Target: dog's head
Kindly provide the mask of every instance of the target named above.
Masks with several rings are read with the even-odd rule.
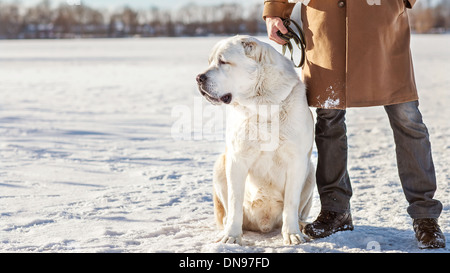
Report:
[[[223,104],[245,105],[255,103],[255,97],[264,95],[261,90],[266,83],[267,73],[269,73],[265,67],[278,62],[285,63],[287,59],[283,57],[271,46],[252,37],[239,35],[221,41],[214,47],[209,59],[209,66],[207,70],[200,74],[196,78],[200,93],[212,104]],[[279,74],[273,76],[279,79]],[[288,66],[293,66],[289,63]]]

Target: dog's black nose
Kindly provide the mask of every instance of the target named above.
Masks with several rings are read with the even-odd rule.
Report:
[[[199,83],[203,83],[207,80],[207,76],[204,74],[199,74],[196,78],[197,82]]]
[[[230,93],[229,93],[225,95],[220,98],[220,99],[223,103],[228,104],[231,102],[232,98],[232,94]]]

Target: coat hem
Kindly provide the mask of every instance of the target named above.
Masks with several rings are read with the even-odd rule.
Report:
[[[366,102],[353,102],[349,104],[343,105],[344,106],[339,105],[336,107],[330,107],[324,108],[322,104],[309,104],[309,107],[324,109],[332,109],[344,110],[348,108],[358,108],[367,107],[386,106],[393,105],[403,103],[419,100],[418,96],[414,96],[416,97],[401,98],[393,100],[391,100],[388,102],[376,102],[370,101]]]

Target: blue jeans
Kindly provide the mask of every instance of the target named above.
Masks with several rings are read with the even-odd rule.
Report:
[[[436,179],[428,131],[422,120],[422,116],[418,108],[418,101],[385,106],[385,110],[388,116],[393,133],[396,146],[396,151],[398,171],[404,193],[409,205],[407,209],[409,215],[414,219],[425,218],[438,218],[442,210],[442,205],[440,201],[433,199],[436,188]],[[317,109],[316,135],[315,139],[318,152],[318,162],[316,174],[318,189],[321,201],[322,209],[340,212],[350,211],[350,199],[352,195],[352,190],[347,168],[347,141],[345,119],[346,110],[326,109]]]

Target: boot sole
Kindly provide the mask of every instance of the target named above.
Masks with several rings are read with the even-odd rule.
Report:
[[[349,223],[345,223],[342,225],[336,228],[326,232],[326,231],[321,232],[323,233],[315,232],[314,232],[315,234],[310,235],[309,232],[306,232],[304,231],[307,236],[313,239],[315,239],[324,238],[329,236],[340,231],[353,231],[354,229],[354,227],[352,223],[351,222]],[[317,231],[316,229],[315,231]]]
[[[426,244],[422,242],[418,241],[418,245],[419,249],[433,249],[444,248],[446,247],[445,240],[440,238],[439,239],[435,239],[437,240],[433,242],[430,242]]]

